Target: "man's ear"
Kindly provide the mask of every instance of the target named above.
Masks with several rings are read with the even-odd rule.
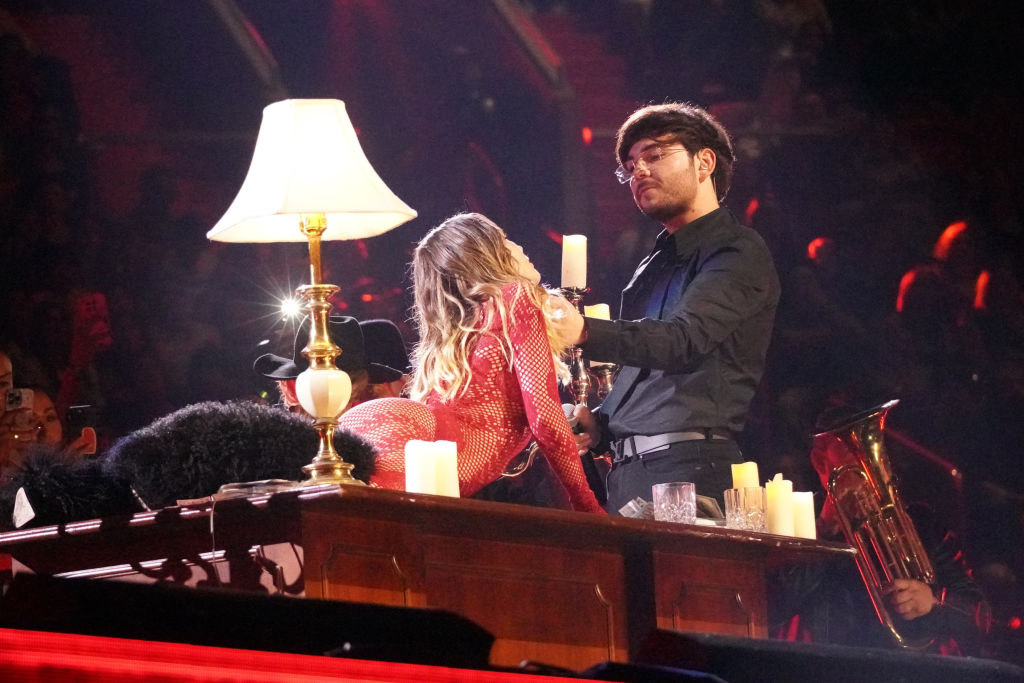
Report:
[[[695,154],[695,159],[697,163],[697,168],[699,173],[705,173],[706,177],[712,174],[716,166],[716,154],[709,148],[704,148]]]

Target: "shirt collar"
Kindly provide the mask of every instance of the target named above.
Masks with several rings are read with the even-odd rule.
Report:
[[[667,230],[663,230],[659,235],[656,242],[656,248],[664,248],[674,243],[676,255],[681,259],[690,256],[703,242],[706,235],[715,228],[728,213],[728,208],[721,206],[720,207],[696,219],[674,233],[669,234]]]

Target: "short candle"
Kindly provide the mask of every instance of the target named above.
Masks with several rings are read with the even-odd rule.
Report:
[[[767,527],[768,533],[790,536],[794,536],[794,525],[792,495],[792,481],[783,479],[781,473],[777,473],[773,480],[766,481],[766,507]]]
[[[792,492],[792,499],[794,528],[794,535],[801,538],[816,539],[816,525],[812,492]]]
[[[733,481],[733,488],[737,488],[760,487],[757,462],[748,461],[731,465]]]
[[[434,460],[436,471],[436,494],[454,497],[460,497],[459,484],[457,470],[457,446],[454,441],[441,441],[433,442]]]
[[[405,444],[405,491],[412,493],[436,494],[437,480],[435,461],[432,450],[433,446],[431,442],[419,440],[411,440]]]

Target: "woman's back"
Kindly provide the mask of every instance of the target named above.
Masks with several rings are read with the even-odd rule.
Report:
[[[343,414],[338,425],[370,440],[378,449],[376,473],[370,482],[381,487],[404,489],[404,446],[410,439],[455,441],[458,446],[458,467],[461,495],[469,496],[500,476],[508,462],[535,437],[573,500],[587,509],[599,509],[586,483],[573,438],[560,404],[553,360],[547,339],[543,313],[522,291],[523,284],[506,285],[501,292],[508,308],[508,333],[513,361],[510,368],[503,344],[499,317],[492,316],[490,325],[474,341],[470,359],[471,374],[462,392],[446,402],[433,391],[422,404],[406,399],[383,399],[362,404]]]

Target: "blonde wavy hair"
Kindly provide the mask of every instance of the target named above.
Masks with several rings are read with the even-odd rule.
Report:
[[[557,372],[562,380],[569,375],[560,357],[566,348],[551,324],[552,308],[548,301],[548,290],[523,278],[506,244],[504,231],[482,214],[464,213],[451,217],[430,231],[415,248],[412,266],[416,324],[419,340],[411,353],[415,371],[410,393],[413,399],[422,400],[434,390],[445,402],[463,393],[472,376],[470,358],[478,337],[489,332],[495,316],[500,322],[499,342],[510,368],[515,361],[509,334],[509,311],[516,301],[504,301],[502,287],[511,283],[521,284],[520,292],[544,312],[547,337]]]

